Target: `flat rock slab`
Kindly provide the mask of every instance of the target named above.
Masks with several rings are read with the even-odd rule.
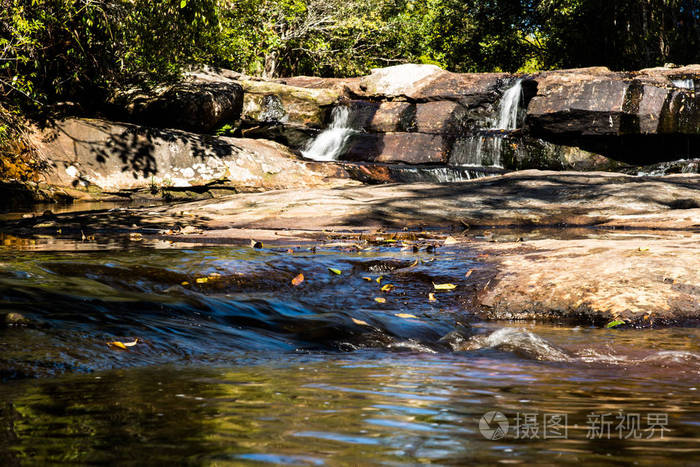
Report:
[[[428,226],[446,228],[453,226],[543,226],[547,225],[632,227],[650,229],[700,229],[700,174],[660,177],[639,177],[607,173],[546,172],[532,170],[450,184],[394,184],[324,189],[286,190],[226,197],[170,207],[166,206],[153,211],[164,216],[183,210],[193,211],[210,219],[207,227],[212,230],[223,228],[304,229],[341,229],[396,228]]]
[[[515,248],[510,244],[496,244],[492,246],[493,261],[498,271],[480,299],[483,317],[491,319],[571,319],[603,325],[619,319],[633,325],[648,326],[686,323],[700,319],[700,235],[687,233],[683,235],[675,233],[672,238],[637,237],[626,240],[601,239],[543,240],[527,241]]]

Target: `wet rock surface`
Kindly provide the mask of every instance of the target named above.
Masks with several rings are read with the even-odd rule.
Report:
[[[470,258],[477,258],[481,265],[462,290],[466,306],[478,309],[478,316],[491,319],[522,319],[569,320],[600,325],[619,319],[630,325],[648,326],[697,322],[700,317],[700,276],[700,196],[698,175],[635,177],[618,174],[526,171],[453,184],[398,184],[244,194],[169,206],[65,214],[6,222],[2,230],[17,236],[60,235],[76,238],[85,236],[126,235],[131,242],[153,239],[219,244],[247,242],[252,238],[262,242],[315,241],[328,238],[412,238],[431,230],[433,251],[468,248]],[[442,241],[449,233],[456,241]]]

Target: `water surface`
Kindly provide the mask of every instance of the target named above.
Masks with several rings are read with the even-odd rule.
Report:
[[[21,313],[22,320],[0,330],[0,463],[176,463],[232,464],[265,463],[311,465],[364,464],[570,463],[625,464],[693,463],[700,458],[700,341],[698,328],[642,329],[600,329],[574,324],[480,323],[467,298],[475,293],[484,265],[466,245],[414,252],[399,245],[304,244],[214,247],[198,246],[161,249],[122,239],[105,243],[75,242],[71,251],[27,251],[27,239],[15,239],[0,249],[0,313]],[[509,422],[506,430],[493,436],[501,418],[483,417],[494,410]],[[453,291],[435,291],[433,284],[454,283]],[[300,272],[305,276],[300,286],[291,285]],[[124,349],[109,342],[136,343]]]

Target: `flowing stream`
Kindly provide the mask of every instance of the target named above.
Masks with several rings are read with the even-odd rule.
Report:
[[[327,465],[380,463],[403,464],[591,463],[601,465],[682,463],[700,457],[700,330],[696,328],[645,330],[478,322],[467,300],[487,270],[467,244],[417,251],[389,241],[354,248],[353,242],[267,244],[262,248],[138,242],[105,238],[90,242],[29,239],[1,235],[0,245],[0,314],[9,325],[0,329],[0,460],[4,465],[59,463],[151,463]],[[598,433],[591,419],[603,416],[611,432]],[[432,284],[455,283],[456,290],[435,291]],[[639,431],[630,422],[618,430],[620,420],[637,420]],[[291,282],[301,272],[305,279],[296,286]]]

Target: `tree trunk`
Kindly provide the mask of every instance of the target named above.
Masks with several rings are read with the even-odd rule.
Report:
[[[277,76],[278,60],[278,55],[279,55],[277,51],[272,51],[265,55],[264,64],[263,77],[268,78],[274,78]]]

